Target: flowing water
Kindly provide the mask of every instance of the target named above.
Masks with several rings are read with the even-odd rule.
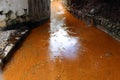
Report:
[[[63,5],[59,2],[54,1],[51,5],[51,10],[52,8],[51,15],[51,20],[42,25],[32,30],[31,34],[29,35],[19,50],[17,50],[12,58],[3,70],[3,74],[4,80],[120,80],[120,42],[117,41],[107,34],[105,33],[93,26],[89,26],[89,27],[82,21],[77,19],[67,11],[64,9]]]

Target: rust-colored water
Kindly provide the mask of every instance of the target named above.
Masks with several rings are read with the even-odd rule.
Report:
[[[117,41],[110,36],[100,30],[99,30],[93,26],[89,27],[83,22],[82,21],[77,19],[64,9],[62,5],[58,2],[53,2],[52,5],[52,14],[50,22],[46,22],[46,23],[33,30],[32,31],[32,32],[28,37],[19,50],[17,50],[15,54],[6,66],[3,71],[3,74],[4,80],[120,80],[120,42]]]

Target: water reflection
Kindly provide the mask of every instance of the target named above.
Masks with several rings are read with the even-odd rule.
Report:
[[[80,46],[78,43],[78,39],[79,38],[75,37],[69,35],[69,31],[68,31],[66,26],[64,22],[65,20],[65,18],[61,19],[63,20],[60,20],[52,19],[51,22],[50,34],[51,32],[50,37],[50,53],[51,51],[50,56],[50,57],[53,61],[54,60],[59,57],[61,59],[65,58],[69,59],[73,59],[77,58],[77,52]]]
[[[64,10],[62,6],[60,5],[58,6],[59,10],[58,9],[57,14],[61,14],[60,15],[64,14]]]

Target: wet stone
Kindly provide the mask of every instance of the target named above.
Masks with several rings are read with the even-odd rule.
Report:
[[[0,57],[1,57],[3,53],[3,49],[0,48]]]
[[[15,31],[0,31],[0,48],[2,48],[7,44],[7,40],[8,40],[11,33]]]
[[[2,60],[0,58],[0,69],[1,67],[2,66],[3,66]]]
[[[0,31],[0,59],[2,62],[2,59],[6,58],[10,52],[22,38],[26,35],[29,30],[10,30],[6,31]],[[0,62],[1,65],[3,63],[1,62]],[[23,33],[24,33],[24,34],[23,35]]]
[[[120,30],[118,33],[118,36],[120,36]]]

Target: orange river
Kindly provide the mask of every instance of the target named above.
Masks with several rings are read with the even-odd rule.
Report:
[[[12,57],[12,58],[6,65],[2,71],[0,72],[1,76],[0,80],[120,80],[120,42],[116,40],[104,32],[98,29],[94,26],[87,26],[86,23],[76,18],[66,10],[60,2],[55,1],[51,3],[51,16],[50,20],[34,29],[32,31],[25,41],[23,43],[21,47],[16,51]]]

